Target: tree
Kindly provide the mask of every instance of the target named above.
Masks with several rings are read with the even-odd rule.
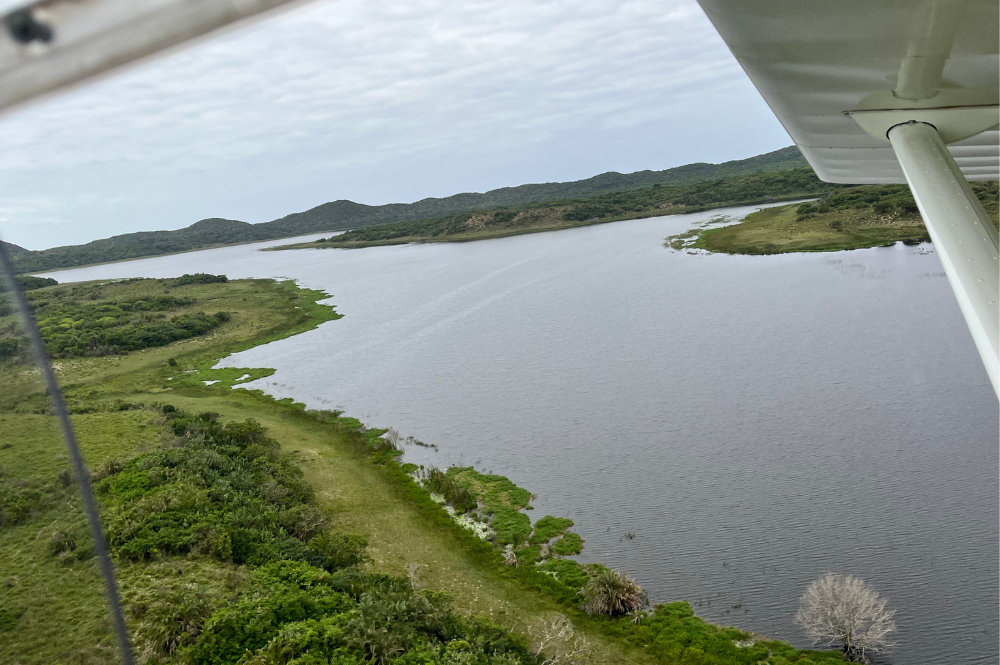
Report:
[[[646,593],[638,583],[623,572],[602,567],[594,573],[584,588],[585,606],[586,611],[592,615],[604,614],[612,616],[623,615],[638,611],[648,604]]]
[[[575,634],[571,621],[564,616],[557,615],[539,620],[528,629],[532,644],[531,654],[540,665],[573,665],[587,660],[590,652],[590,648],[585,638]]]
[[[840,645],[851,662],[868,662],[867,654],[885,651],[892,646],[887,636],[896,630],[895,610],[886,610],[886,600],[880,598],[878,593],[859,578],[829,573],[810,584],[802,598],[794,621],[803,627],[814,643],[831,646]]]

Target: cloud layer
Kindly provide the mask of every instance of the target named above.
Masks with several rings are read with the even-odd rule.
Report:
[[[791,143],[695,3],[687,0],[486,1],[451,3],[434,0],[408,2],[344,0],[310,5],[143,65],[0,119],[0,230],[6,239],[35,249],[138,230],[181,227],[211,215],[260,222],[341,197],[377,204],[532,182],[575,179],[610,170],[660,169],[688,162],[734,160]]]

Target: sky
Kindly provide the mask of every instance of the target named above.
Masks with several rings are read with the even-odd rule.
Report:
[[[208,216],[262,222],[341,198],[371,204],[402,202],[527,183],[575,180],[610,171],[658,170],[693,162],[721,162],[779,149],[792,143],[694,0],[504,0],[440,1],[342,0],[315,2],[166,55],[0,117],[0,238],[31,249],[79,243],[132,231],[182,228]]]

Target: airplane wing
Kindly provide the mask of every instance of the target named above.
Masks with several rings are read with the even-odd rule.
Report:
[[[821,179],[839,183],[908,183],[995,389],[1000,396],[1000,256],[997,230],[966,181],[1000,178],[1000,109],[998,102],[1000,13],[994,0],[698,0],[729,48]]]
[[[183,43],[233,23],[287,4],[290,0],[38,0],[30,4],[22,4],[17,0],[0,0],[0,111],[48,92],[52,92]]]
[[[978,91],[978,103],[996,104],[1000,64],[997,56],[1000,21],[996,0],[967,0],[928,2],[917,0],[848,0],[826,1],[782,0],[698,0],[753,83],[821,179],[830,182],[863,184],[907,182],[890,145],[866,132],[846,112],[856,110],[865,99],[909,86],[902,94],[918,98],[937,90]],[[969,180],[997,180],[1000,174],[1000,133],[994,128],[949,145],[949,150],[963,173]]]

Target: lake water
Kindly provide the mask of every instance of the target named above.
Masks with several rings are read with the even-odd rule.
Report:
[[[251,245],[53,273],[61,281],[132,276],[162,277],[200,271],[239,277],[286,276],[329,292],[343,318],[305,334],[232,356],[226,366],[275,366],[277,373],[256,386],[317,408],[340,408],[372,425],[391,426],[440,448],[408,450],[407,459],[421,464],[464,464],[506,475],[538,495],[533,515],[570,516],[587,543],[582,560],[605,562],[635,575],[655,601],[689,599],[701,617],[808,645],[792,618],[807,583],[828,571],[854,574],[867,580],[898,609],[898,645],[888,661],[902,665],[998,662],[998,404],[933,249],[928,246],[762,257],[691,255],[663,249],[662,239],[716,213],[618,223],[474,243],[260,253]]]

